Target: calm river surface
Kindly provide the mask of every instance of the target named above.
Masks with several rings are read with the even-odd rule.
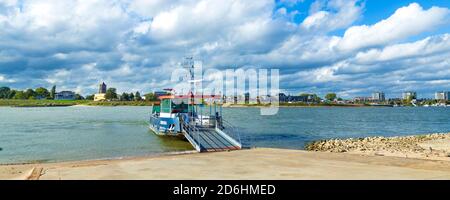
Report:
[[[92,159],[98,159],[129,156],[141,156],[173,151],[192,150],[190,144],[184,141],[156,136],[147,129],[147,119],[152,107],[87,107],[76,106],[72,107],[22,108],[0,107],[0,163],[47,162]],[[371,107],[359,108],[342,108],[325,107],[321,108],[280,108],[278,115],[270,116],[260,116],[258,108],[224,108],[224,117],[240,129],[242,141],[246,147],[270,147],[302,149],[307,142],[320,139],[358,137],[381,135],[386,136],[405,135],[440,132],[450,132],[450,108],[414,108],[410,107],[398,108]]]

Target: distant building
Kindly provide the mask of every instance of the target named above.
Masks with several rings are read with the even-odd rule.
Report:
[[[442,91],[440,92],[436,92],[435,95],[435,99],[438,100],[444,100],[448,101],[450,97],[450,92],[446,91]]]
[[[279,93],[279,101],[282,102],[287,102],[287,95],[283,93]]]
[[[106,96],[107,86],[103,81],[99,86],[99,88],[98,93],[94,95],[94,101],[104,101],[106,100]]]
[[[246,92],[244,95],[244,100],[245,104],[249,104],[250,102],[250,93]]]
[[[399,102],[403,100],[400,98],[389,98],[388,101],[391,102]]]
[[[417,99],[417,93],[413,91],[405,91],[407,92],[403,92],[402,97],[402,99],[406,100],[410,99],[412,100]]]
[[[55,100],[75,100],[75,93],[71,91],[60,91],[62,92],[55,93]]]
[[[372,97],[354,97],[353,100],[353,102],[368,102],[372,101]]]
[[[295,96],[287,95],[283,93],[279,93],[279,102],[312,102],[316,101],[317,97],[316,99],[317,96],[313,94],[304,94],[297,96]]]
[[[375,101],[381,101],[379,102],[384,101],[386,100],[385,97],[385,93],[381,92],[376,92],[372,93],[372,100]]]
[[[105,94],[107,90],[107,86],[103,81],[103,83],[99,85],[98,95],[99,94]]]
[[[154,95],[158,98],[161,96],[167,95],[169,93],[165,91],[156,91],[155,93],[154,91]]]
[[[45,96],[39,95],[35,97],[37,100],[44,100],[48,98]]]

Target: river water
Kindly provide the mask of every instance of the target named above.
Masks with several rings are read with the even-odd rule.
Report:
[[[188,142],[182,140],[157,136],[147,129],[147,120],[152,107],[90,107],[75,106],[67,107],[23,108],[0,107],[0,164],[11,163],[47,162],[108,158],[149,155],[167,152],[189,150],[193,149]],[[280,108],[279,114],[271,116],[261,116],[258,108],[224,108],[224,118],[240,129],[243,144],[248,147],[268,147],[302,149],[307,142],[322,139],[374,136],[379,135],[384,136],[407,135],[440,132],[450,132],[450,108],[435,108],[405,107],[399,108],[377,107],[349,108],[329,107],[319,107],[315,108]]]

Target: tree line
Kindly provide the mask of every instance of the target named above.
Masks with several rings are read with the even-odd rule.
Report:
[[[113,100],[124,101],[141,101],[145,99],[147,101],[155,101],[157,100],[157,96],[153,93],[148,93],[144,95],[144,99],[138,90],[136,93],[131,92],[129,93],[123,92],[121,95],[117,94],[117,89],[115,88],[108,88],[105,94],[105,99],[115,101]],[[93,100],[95,95],[93,93],[92,95],[85,96],[87,100]]]
[[[314,102],[319,102],[322,100],[317,94],[303,93],[302,93],[298,96],[303,96],[311,98],[311,101]],[[336,93],[327,93],[324,98],[325,100],[330,101],[338,100],[340,101],[343,99],[339,97],[338,97]]]
[[[18,90],[13,89],[6,87],[0,87],[0,99],[20,99],[24,100],[28,99],[33,100],[51,100],[55,99],[56,91],[56,86],[54,86],[49,90],[43,87],[39,87],[34,89]],[[121,95],[117,94],[116,88],[108,88],[104,97],[108,100],[129,101],[140,101],[144,100],[151,101],[157,101],[157,96],[153,93],[149,93],[145,94],[143,98],[139,91],[135,92],[128,93],[124,92]],[[94,94],[84,97],[79,94],[75,94],[75,100],[94,100]]]
[[[18,90],[12,89],[8,87],[0,87],[0,99],[49,99],[47,100],[55,99],[56,91],[56,86],[54,86],[49,90],[43,87],[39,87],[35,89]],[[80,100],[84,99],[84,97],[76,93],[75,98],[76,100]]]

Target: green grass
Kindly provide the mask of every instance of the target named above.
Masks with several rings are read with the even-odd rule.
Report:
[[[80,104],[79,105],[99,106],[152,106],[154,102],[148,101],[96,101],[88,101]]]
[[[81,102],[73,100],[25,100],[17,100],[4,99],[0,100],[0,106],[4,106],[23,107],[43,107],[62,106],[69,106],[76,105]]]
[[[70,106],[77,105],[100,106],[151,106],[155,102],[145,101],[111,101],[99,102],[95,102],[91,100],[18,100],[4,99],[0,99],[0,106],[23,107],[47,107]]]

